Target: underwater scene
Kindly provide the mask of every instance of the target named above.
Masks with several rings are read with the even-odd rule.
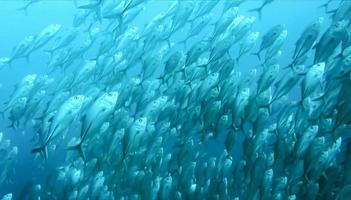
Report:
[[[0,200],[241,200],[351,200],[351,0],[2,0],[0,7]]]

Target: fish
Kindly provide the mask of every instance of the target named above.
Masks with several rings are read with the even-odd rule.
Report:
[[[239,51],[238,55],[235,60],[236,60],[237,63],[239,63],[240,58],[244,55],[250,52],[254,47],[255,46],[260,34],[259,32],[251,32],[245,39],[245,40],[240,43]]]
[[[19,10],[24,11],[25,15],[28,15],[28,9],[32,6],[36,4],[41,2],[41,0],[30,0],[30,1],[26,3],[26,5],[20,8],[19,9]]]
[[[207,15],[209,13],[218,5],[219,1],[209,1],[207,2],[203,1],[205,2],[200,2],[197,4],[198,8],[197,7],[196,13],[194,17],[194,19],[197,19],[204,16],[205,15]]]
[[[313,47],[313,45],[317,39],[317,38],[319,35],[321,27],[321,25],[324,19],[323,18],[319,18],[318,20],[305,28],[305,29],[298,40],[297,39],[296,45],[293,56],[293,59],[295,59],[304,55]]]
[[[73,42],[78,35],[78,30],[73,28],[74,29],[71,29],[65,30],[65,32],[58,36],[55,40],[55,44],[48,50],[44,50],[47,52],[51,55],[53,54],[53,52],[63,48],[67,46]]]
[[[17,99],[25,97],[26,98],[28,98],[30,94],[34,87],[35,81],[37,79],[38,75],[36,74],[29,74],[22,78],[22,79],[15,87],[15,89],[12,94],[10,99],[6,102],[5,103],[6,107],[5,108],[2,112],[3,113],[7,110],[11,108],[17,100]]]
[[[199,19],[196,20],[191,23],[191,26],[189,32],[185,35],[185,39],[179,42],[180,43],[184,43],[185,47],[187,42],[191,37],[192,37],[196,36],[202,32],[211,21],[211,18],[213,18],[213,13],[209,13],[209,14],[204,15]],[[213,2],[215,2],[214,0]]]
[[[282,76],[282,78],[275,83],[275,90],[274,95],[271,101],[272,102],[273,102],[278,99],[285,95],[295,86],[296,86],[301,77],[304,67],[305,66],[296,66],[295,68],[291,69]]]
[[[253,53],[253,55],[257,55],[260,60],[260,53],[268,48],[272,45],[274,44],[274,43],[282,32],[285,30],[285,25],[281,24],[277,25],[276,25],[269,29],[268,32],[264,34],[262,40],[260,44],[259,51],[255,53]]]
[[[87,97],[86,97],[82,95],[76,95],[71,97],[66,101],[62,104],[62,105],[58,110],[56,114],[53,118],[48,133],[40,146],[32,149],[31,153],[38,153],[42,154],[43,158],[47,159],[48,158],[47,149],[48,145],[61,133],[67,130],[67,129],[80,112],[84,104],[87,100]]]
[[[109,92],[104,94],[95,101],[90,108],[83,117],[82,122],[82,128],[80,136],[80,141],[77,145],[69,147],[67,148],[70,150],[77,150],[82,158],[85,160],[85,155],[82,148],[82,144],[87,140],[91,139],[91,134],[96,132],[113,112],[118,99],[119,93],[117,92]]]
[[[192,64],[198,60],[201,55],[205,52],[206,52],[209,47],[210,43],[206,41],[202,41],[198,43],[193,45],[186,54],[186,58],[185,65],[188,66]]]
[[[346,22],[347,21],[343,20],[330,27],[322,36],[321,38],[315,46],[315,52],[314,63],[323,62],[327,61],[327,59],[331,56],[338,45],[344,40],[345,40],[346,34],[345,30]]]
[[[34,41],[33,48],[30,50],[32,51],[36,50],[42,47],[48,43],[60,30],[62,26],[63,25],[57,24],[51,24],[46,27],[37,35],[36,36]]]
[[[303,99],[313,94],[322,81],[322,76],[323,76],[326,64],[323,62],[313,65],[310,69],[309,69],[304,78],[301,85],[301,93],[302,99]]]
[[[28,63],[29,61],[29,56],[31,52],[34,47],[36,36],[32,35],[26,37],[18,43],[18,45],[13,48],[12,53],[12,54],[7,62],[11,65],[13,61],[19,58],[25,58]]]
[[[300,140],[299,139],[296,145],[296,156],[300,158],[302,158],[307,150],[309,146],[313,140],[316,136],[318,132],[319,128],[317,125],[313,125],[313,126],[308,127],[305,133],[302,133]]]
[[[220,35],[224,33],[227,29],[233,22],[233,21],[237,16],[239,9],[238,7],[233,7],[228,10],[221,16],[221,20],[219,20],[214,24],[214,28],[213,33],[210,39],[213,41],[217,39]]]
[[[137,151],[137,149],[140,143],[141,138],[145,133],[148,120],[146,117],[140,117],[142,118],[135,119],[131,126],[128,128],[126,133],[123,138],[123,156],[125,159],[128,155],[132,154]]]
[[[257,94],[261,94],[262,92],[266,90],[272,85],[273,85],[273,81],[275,80],[275,76],[279,71],[279,65],[272,65],[274,66],[269,66],[269,68],[264,71],[257,82]]]

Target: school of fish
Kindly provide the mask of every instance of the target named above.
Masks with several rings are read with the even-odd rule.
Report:
[[[44,74],[32,73],[25,76],[17,83],[13,92],[3,104],[1,114],[12,129],[34,134],[30,145],[33,158],[39,167],[59,153],[64,155],[64,161],[42,182],[35,182],[18,189],[18,194],[12,193],[5,194],[1,200],[24,199],[114,200],[167,199],[267,200],[324,199],[346,200],[351,198],[351,142],[350,138],[351,106],[351,1],[340,0],[336,10],[329,9],[330,0],[323,5],[331,18],[318,18],[311,22],[298,37],[291,53],[282,52],[289,31],[284,24],[273,24],[267,32],[260,33],[252,28],[264,15],[264,8],[275,0],[262,0],[261,6],[250,11],[248,16],[242,14],[241,7],[247,0],[225,0],[211,1],[189,0],[172,0],[167,9],[154,16],[144,27],[130,26],[131,22],[145,11],[150,0],[91,0],[75,2],[78,12],[74,18],[72,27],[65,27],[59,24],[50,24],[37,34],[28,36],[15,45],[10,56],[0,58],[0,68],[10,67],[16,71],[16,62],[21,59],[31,62],[33,52],[44,52],[50,57]],[[11,182],[19,149],[0,131],[0,186]],[[243,57],[250,57],[255,67],[244,73],[239,70],[240,62]],[[283,56],[292,60],[288,66],[281,66],[280,60]],[[40,0],[31,0],[23,9],[27,13],[30,6]],[[181,40],[174,39],[174,35],[184,29]],[[215,10],[220,10],[220,17],[213,14]]]

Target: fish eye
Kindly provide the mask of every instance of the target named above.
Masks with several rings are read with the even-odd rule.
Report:
[[[108,96],[112,96],[112,93],[108,93]]]
[[[76,100],[80,98],[77,96],[75,96],[74,99],[76,99]]]

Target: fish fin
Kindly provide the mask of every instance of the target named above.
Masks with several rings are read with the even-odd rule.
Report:
[[[257,12],[258,14],[259,19],[261,20],[262,18],[262,12],[263,6],[260,7],[248,10],[248,12]]]
[[[329,3],[328,2],[323,4],[317,7],[320,8],[324,8],[326,13],[328,12],[327,9],[328,11],[328,7]]]
[[[290,63],[290,64],[282,68],[283,69],[289,69],[289,68],[293,69],[293,63]]]
[[[35,148],[34,147],[31,151],[31,153],[35,154],[39,153],[46,161],[48,159],[47,148],[47,146],[45,145]]]
[[[337,9],[335,9],[328,11],[325,13],[330,14],[334,15],[337,11]]]
[[[67,147],[67,150],[72,151],[77,151],[82,159],[84,160],[82,161],[86,161],[86,157],[82,147],[82,141],[80,142],[76,145]]]
[[[12,128],[17,131],[19,128],[19,124],[20,124],[19,120],[15,120],[13,121],[12,121],[10,125],[9,124],[8,128]]]
[[[9,128],[14,128],[12,129],[16,130],[15,121],[12,121],[10,125],[6,127]]]

